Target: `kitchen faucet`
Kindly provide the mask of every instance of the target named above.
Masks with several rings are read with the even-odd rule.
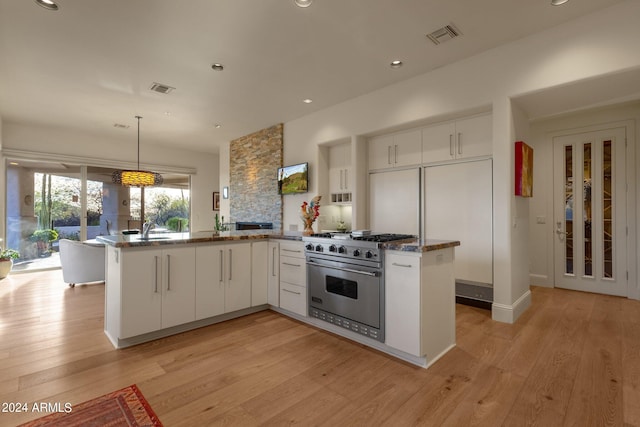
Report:
[[[144,238],[148,238],[149,232],[153,229],[155,228],[155,224],[151,222],[147,222],[143,224],[142,237]]]

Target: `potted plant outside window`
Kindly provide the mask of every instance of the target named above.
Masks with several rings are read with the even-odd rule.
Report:
[[[4,249],[0,248],[0,280],[5,278],[10,272],[12,268],[13,264],[13,260],[19,258],[19,252],[13,249]]]
[[[30,236],[30,240],[36,243],[39,257],[51,256],[50,243],[58,239],[58,231],[51,229],[40,229],[42,230],[37,230]]]

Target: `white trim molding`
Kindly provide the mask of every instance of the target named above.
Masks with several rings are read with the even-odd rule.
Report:
[[[121,169],[134,169],[138,167],[137,162],[112,160],[107,159],[78,156],[73,156],[50,153],[29,151],[4,148],[0,150],[4,158],[11,158],[49,162],[71,163],[72,164]],[[147,163],[140,163],[140,168],[149,169],[159,172],[168,173],[177,173],[193,175],[197,172],[195,168],[187,167],[180,167],[165,165],[159,165]]]
[[[495,303],[492,304],[492,319],[496,321],[512,324],[519,318],[521,314],[531,306],[531,293],[528,289],[522,296],[511,305]]]

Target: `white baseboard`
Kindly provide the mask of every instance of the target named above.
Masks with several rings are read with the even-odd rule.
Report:
[[[512,324],[518,319],[523,312],[531,306],[531,293],[528,289],[522,296],[511,305],[495,303],[492,304],[492,319],[500,322]]]
[[[529,277],[530,279],[529,283],[534,286],[553,288],[554,286],[553,282],[548,279],[550,278],[546,275],[534,274],[530,274]]]

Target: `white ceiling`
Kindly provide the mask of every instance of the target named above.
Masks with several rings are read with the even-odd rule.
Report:
[[[220,144],[269,126],[294,119],[380,88],[623,1],[619,0],[574,0],[555,8],[546,0],[319,0],[306,9],[297,8],[291,0],[56,0],[61,9],[55,13],[38,6],[33,0],[0,0],[0,115],[4,121],[63,127],[135,142],[136,115],[142,115],[141,132],[144,143],[181,147],[206,152],[217,152]],[[453,22],[464,35],[435,47],[424,35]],[[165,96],[148,90],[154,81],[177,88]],[[403,67],[393,70],[388,63],[397,58],[405,62]],[[217,61],[226,68],[218,73],[210,68]],[[115,128],[114,123],[129,125],[129,129]],[[310,105],[301,101],[306,98],[314,99]]]

